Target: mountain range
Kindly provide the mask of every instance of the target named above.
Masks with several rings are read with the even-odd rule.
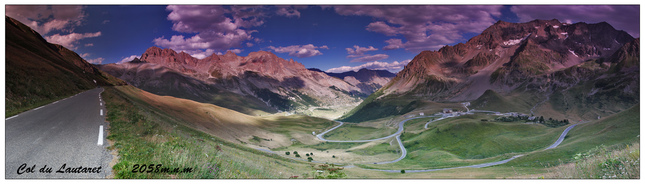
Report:
[[[214,104],[248,114],[260,114],[264,112],[271,113],[315,107],[342,106],[357,103],[387,82],[389,77],[374,76],[370,77],[366,72],[358,72],[362,75],[358,79],[347,76],[341,78],[333,77],[321,71],[309,70],[296,61],[283,59],[270,52],[264,51],[252,52],[247,57],[239,56],[232,52],[221,55],[214,54],[202,59],[195,58],[184,52],[177,52],[171,49],[163,49],[156,47],[150,47],[140,57],[126,63],[118,64],[96,65],[102,70],[128,82],[134,86],[159,95],[166,95],[189,99]]]
[[[451,103],[472,101],[472,108],[542,114],[560,118],[581,119],[590,119],[615,113],[628,108],[639,102],[639,39],[635,39],[626,32],[617,30],[605,22],[594,24],[581,23],[569,24],[554,20],[536,20],[524,23],[512,23],[499,21],[465,43],[460,43],[453,46],[445,46],[437,51],[423,51],[418,55],[393,79],[342,119],[348,121],[360,121],[407,113],[423,102],[436,102]],[[395,106],[399,109],[393,112],[373,114],[375,108],[382,108],[386,106]],[[392,99],[397,99],[397,104],[391,103]]]

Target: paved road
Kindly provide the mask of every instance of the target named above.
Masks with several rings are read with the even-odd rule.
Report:
[[[111,170],[107,164],[113,159],[106,149],[108,145],[105,141],[107,126],[105,119],[106,110],[104,102],[100,100],[100,94],[104,89],[96,88],[56,102],[37,108],[6,119],[5,124],[6,131],[5,138],[5,178],[104,178],[110,174]],[[40,168],[51,168],[51,173],[45,172],[41,173]],[[68,167],[70,172],[78,171],[82,173],[58,173],[59,170],[65,172]],[[33,167],[33,173],[29,172]]]
[[[406,119],[400,122],[398,125],[399,126],[398,131],[393,134],[384,137],[366,140],[329,140],[324,138],[323,136],[327,133],[332,131],[338,128],[344,124],[343,122],[337,121],[336,122],[340,123],[340,124],[332,128],[317,135],[315,136],[319,139],[323,141],[332,142],[370,142],[379,140],[388,139],[396,136],[397,143],[398,143],[401,151],[401,155],[398,159],[390,161],[381,162],[377,162],[373,164],[385,164],[394,163],[399,161],[403,159],[407,155],[407,151],[403,145],[402,140],[401,142],[400,136],[404,129],[404,125],[407,121],[415,119],[431,117],[438,117],[436,116],[422,116],[420,117],[415,117]],[[435,121],[430,121],[433,122]]]
[[[390,138],[396,136],[397,144],[398,142],[401,152],[401,156],[397,159],[391,161],[379,162],[373,164],[385,164],[394,163],[399,161],[403,159],[407,155],[407,151],[404,146],[400,138],[400,134],[403,132],[405,122],[414,119],[432,117],[438,117],[436,116],[423,116],[419,117],[409,118],[404,120],[399,123],[399,128],[397,132],[391,135],[385,137],[367,140],[351,140],[347,141],[333,140],[328,140],[322,137],[327,133],[330,132],[338,128],[345,123],[338,121],[340,124],[315,136],[322,141],[335,142],[368,142]],[[443,170],[463,168],[480,168],[504,164],[510,161],[525,155],[517,155],[508,159],[500,161],[480,164],[467,166],[456,167],[435,169],[415,170],[406,170],[406,172],[427,172]],[[570,130],[578,124],[573,124],[565,129],[556,142],[550,146],[545,149],[546,150],[554,148],[561,144],[564,139]],[[443,117],[427,122],[425,125],[425,129],[427,129],[429,124],[450,117],[445,117],[441,116]],[[369,169],[366,170],[371,170],[389,172],[400,172],[400,170]],[[484,112],[486,113],[494,111],[484,111],[480,110],[477,112]]]
[[[551,149],[556,147],[563,141],[565,137],[571,129],[577,125],[578,124],[574,124],[566,128],[560,136],[556,141],[555,143],[545,149]]]

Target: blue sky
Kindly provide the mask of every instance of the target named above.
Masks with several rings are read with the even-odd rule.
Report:
[[[458,5],[454,6],[261,6],[225,6],[143,5],[33,6],[12,6],[6,5],[6,14],[33,28],[51,42],[60,44],[75,51],[89,62],[106,64],[130,60],[141,55],[147,48],[154,46],[186,52],[199,59],[214,54],[222,54],[230,50],[243,57],[252,52],[261,50],[270,51],[283,58],[296,60],[309,68],[317,68],[332,72],[355,70],[365,67],[373,69],[387,69],[396,73],[422,50],[437,50],[443,46],[465,42],[499,20],[510,22],[525,22],[535,19],[558,19],[562,22],[582,22],[594,23],[606,21],[616,28],[626,31],[635,37],[639,37],[640,6],[505,6],[495,5],[473,6]]]

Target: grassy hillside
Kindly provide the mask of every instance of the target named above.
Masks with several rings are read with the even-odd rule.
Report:
[[[261,117],[251,116],[214,105],[168,96],[160,96],[129,86],[117,87],[120,91],[130,97],[131,102],[137,104],[139,108],[149,111],[155,116],[189,127],[226,140],[238,143],[246,144],[255,137],[259,137],[263,141],[256,141],[254,145],[272,148],[287,146],[292,144],[291,139],[302,140],[313,140],[315,139],[311,133],[313,131],[321,131],[333,124],[332,121],[318,118],[303,116],[269,116]]]
[[[492,118],[489,116],[469,115],[451,119],[445,120],[435,124],[430,124],[429,129],[417,135],[411,134],[404,134],[405,144],[406,148],[413,150],[431,150],[435,149],[445,151],[465,159],[478,159],[491,157],[507,153],[516,153],[533,151],[541,148],[545,148],[556,140],[558,135],[565,127],[554,129],[538,124],[527,124],[516,122],[504,122],[480,121],[483,119]]]
[[[627,110],[596,121],[579,125],[571,130],[559,147],[555,149],[541,151],[519,158],[508,163],[513,166],[522,166],[539,167],[559,165],[563,163],[569,163],[573,161],[576,154],[584,153],[598,147],[624,147],[635,142],[639,142],[640,128],[640,123],[639,104]]]
[[[523,95],[516,95],[503,96],[499,94],[492,90],[486,90],[480,97],[470,103],[469,109],[485,110],[501,112],[518,112],[529,113],[530,111],[531,105],[533,105],[535,98],[524,99],[524,96],[534,96],[527,93],[523,93]],[[528,99],[531,102],[527,102]]]
[[[461,104],[455,103],[441,103],[426,101],[413,96],[405,95],[390,95],[382,96],[384,87],[371,95],[353,109],[338,119],[345,122],[360,122],[371,121],[383,118],[402,115],[416,110],[423,111],[429,114],[432,113],[441,112],[443,108],[448,108],[462,110],[466,111]]]
[[[86,62],[75,53],[59,45],[50,44],[43,39],[42,36],[25,25],[10,17],[6,17],[6,54],[5,73],[6,91],[5,101],[6,105],[5,116],[8,117],[19,113],[72,95],[88,89],[94,88],[98,85],[121,85],[126,83],[102,72]],[[93,80],[96,80],[96,85]]]
[[[115,141],[111,149],[118,149],[118,163],[113,167],[116,178],[288,178],[292,176],[301,176],[314,170],[307,164],[260,151],[225,140],[218,137],[231,138],[226,132],[237,131],[232,133],[240,134],[249,133],[239,131],[252,131],[254,126],[261,126],[266,122],[270,128],[272,121],[259,119],[215,106],[172,97],[156,96],[129,86],[108,87],[103,94],[108,110],[107,119],[110,123],[108,140]],[[134,164],[161,164],[165,167],[176,168],[194,168],[194,173],[131,173]],[[213,117],[229,129],[217,130],[224,127],[205,121],[204,117]],[[194,113],[204,113],[200,115]]]

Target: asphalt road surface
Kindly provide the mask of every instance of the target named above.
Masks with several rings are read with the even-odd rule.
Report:
[[[105,104],[99,97],[104,88],[96,88],[50,104],[5,119],[5,178],[105,178],[111,174],[111,170],[108,165],[113,158],[106,149],[107,145],[105,138],[107,134],[107,124],[105,120],[106,111]]]

